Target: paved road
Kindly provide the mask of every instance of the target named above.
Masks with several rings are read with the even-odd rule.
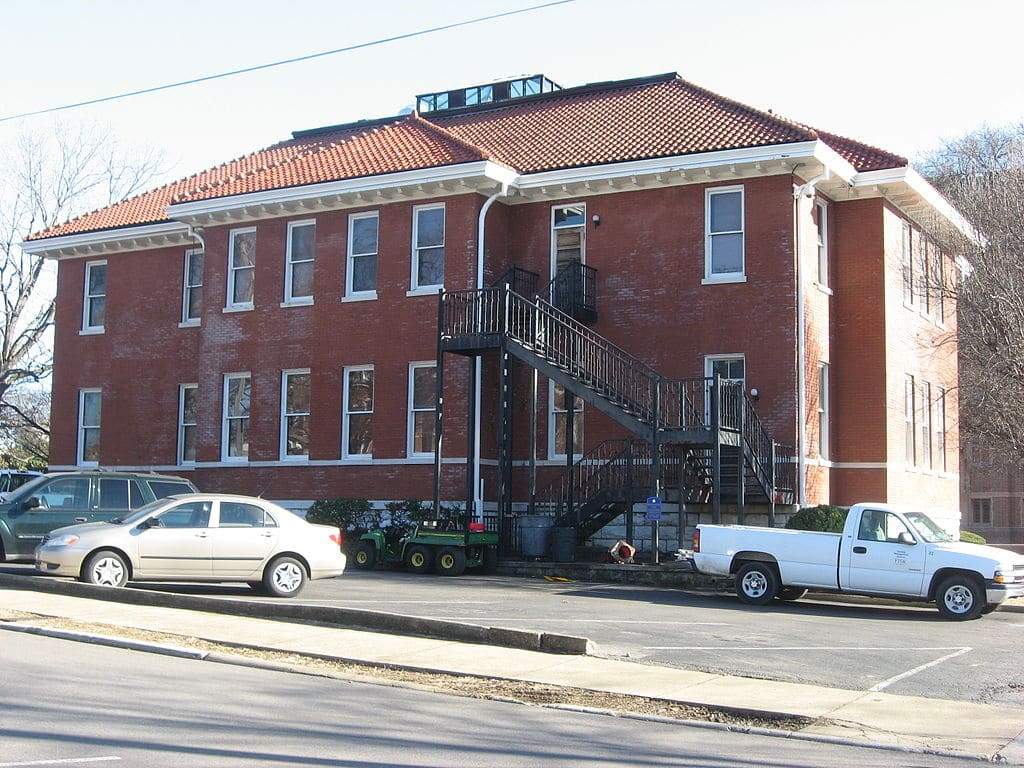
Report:
[[[296,602],[390,612],[523,629],[534,629],[587,636],[596,643],[599,655],[729,674],[815,684],[855,690],[877,689],[896,694],[924,696],[1024,708],[1024,670],[1018,662],[1024,652],[1024,613],[998,611],[975,622],[942,621],[933,607],[921,605],[890,605],[868,600],[855,603],[808,600],[761,609],[744,606],[730,593],[710,591],[696,592],[638,586],[588,583],[553,583],[540,578],[464,576],[454,579],[383,570],[368,573],[353,569],[338,579],[313,582]],[[245,587],[226,585],[159,585],[158,589],[248,600],[267,600]]]
[[[247,766],[342,766],[353,768],[388,766],[559,768],[615,766],[783,766],[797,768],[826,765],[946,767],[976,765],[973,761],[772,737],[447,696],[420,691],[172,658],[35,636],[2,633],[0,668],[6,670],[0,692],[0,709],[4,712],[0,766],[143,766],[147,768]]]

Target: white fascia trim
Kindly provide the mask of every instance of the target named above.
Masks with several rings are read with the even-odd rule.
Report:
[[[477,177],[493,180],[498,183],[511,183],[518,175],[510,169],[492,161],[487,160],[448,166],[435,167],[300,186],[169,205],[165,209],[169,217],[183,219],[253,206],[301,201],[313,198],[368,192],[410,185],[462,180]]]
[[[857,175],[856,169],[853,165],[825,143],[819,140],[816,144],[814,154],[815,159],[822,163],[826,169],[835,176],[850,184]]]
[[[162,223],[115,229],[110,229],[62,236],[33,241],[21,242],[19,246],[23,252],[29,255],[40,255],[50,258],[60,258],[53,251],[90,247],[90,246],[142,239],[152,237],[165,237],[175,235],[189,236],[188,225],[179,222]],[[98,255],[94,252],[91,256]]]
[[[903,185],[907,187],[946,220],[967,239],[980,246],[984,244],[984,238],[950,202],[916,171],[908,167],[886,169],[864,172],[856,175],[852,182],[853,188],[876,186]]]
[[[530,189],[559,184],[566,184],[660,173],[670,173],[746,163],[798,160],[815,157],[818,140],[789,144],[737,149],[611,164],[607,164],[542,172],[520,176],[516,185],[522,189]]]

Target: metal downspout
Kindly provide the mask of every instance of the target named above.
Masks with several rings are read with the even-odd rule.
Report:
[[[481,418],[482,382],[482,364],[477,364],[475,374],[475,404],[473,418],[473,499],[474,509],[478,520],[483,520],[483,504],[481,482]],[[485,221],[488,210],[498,197],[507,196],[509,188],[508,183],[502,183],[500,189],[485,200],[478,217],[476,280],[477,291],[484,289],[484,251]]]

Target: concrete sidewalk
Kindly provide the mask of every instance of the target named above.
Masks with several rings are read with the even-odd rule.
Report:
[[[0,606],[9,610],[199,638],[210,641],[366,663],[394,665],[414,669],[504,678],[672,700],[692,704],[827,719],[789,736],[793,737],[877,745],[894,749],[948,753],[1024,766],[1024,710],[882,693],[845,690],[711,674],[604,659],[442,639],[209,612],[157,605],[143,605],[33,590],[26,579],[23,588],[9,578],[0,583]],[[18,622],[0,622],[0,628],[19,629]]]

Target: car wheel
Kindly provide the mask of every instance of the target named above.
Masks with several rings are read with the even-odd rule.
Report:
[[[794,587],[783,587],[778,591],[777,598],[781,601],[788,602],[800,600],[802,598],[807,594],[808,590],[804,588]]]
[[[408,570],[414,573],[424,573],[429,571],[433,564],[433,554],[429,547],[421,545],[414,545],[407,550],[405,557],[405,564]]]
[[[304,588],[307,578],[306,572],[303,564],[294,557],[279,557],[267,567],[263,579],[263,585],[270,594],[277,597],[294,597]]]
[[[494,574],[497,570],[499,557],[497,548],[492,546],[486,546],[483,551],[482,564],[482,570],[484,574]]]
[[[948,577],[941,582],[936,592],[936,603],[939,613],[945,618],[955,620],[969,620],[979,617],[985,605],[985,594],[978,580],[970,576],[959,574]]]
[[[123,556],[111,550],[102,550],[90,556],[82,572],[81,581],[98,586],[121,587],[128,582],[129,568]]]
[[[735,577],[735,590],[737,595],[743,602],[754,605],[763,605],[769,603],[779,591],[778,578],[772,565],[764,562],[748,562],[739,569]]]
[[[445,576],[458,576],[464,573],[466,566],[466,556],[463,549],[454,547],[445,547],[440,550],[437,555],[435,569],[438,574]]]
[[[363,570],[370,570],[375,567],[377,560],[377,550],[374,542],[365,541],[358,545],[354,554],[354,564],[356,568]]]

